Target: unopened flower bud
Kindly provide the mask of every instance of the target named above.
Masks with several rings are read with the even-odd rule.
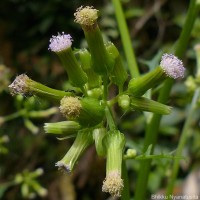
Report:
[[[114,58],[107,51],[104,45],[102,36],[99,28],[97,22],[98,14],[98,10],[97,10],[92,7],[86,6],[88,7],[82,7],[81,5],[81,7],[77,9],[75,15],[74,13],[75,18],[75,22],[79,23],[82,27],[90,50],[92,62],[92,67],[94,71],[98,74],[106,76],[109,72],[111,72],[114,66]]]
[[[71,137],[75,136],[80,128],[80,126],[77,122],[73,121],[60,121],[62,122],[49,123],[45,123],[44,127],[45,133],[55,134],[56,135],[63,135],[69,138],[70,137]]]
[[[120,95],[118,98],[118,104],[122,109],[126,110],[130,108],[130,97],[127,95]]]
[[[49,50],[50,50],[56,53],[60,59],[64,67],[68,74],[69,79],[73,86],[82,88],[87,81],[87,77],[85,73],[81,68],[72,51],[71,47],[72,43],[72,39],[70,35],[63,32],[62,34],[58,34],[57,36],[52,36],[51,40],[50,38]]]
[[[55,165],[56,166],[61,170],[65,172],[66,172],[70,173],[73,169],[76,163],[79,159],[80,157],[87,148],[91,145],[93,141],[92,134],[93,133],[88,130],[81,130],[83,131],[79,131],[74,142],[71,147],[67,153],[62,159],[63,160],[58,161]]]
[[[85,49],[79,51],[79,55],[81,63],[81,66],[84,71],[87,75],[88,79],[88,89],[92,89],[100,86],[100,82],[101,80],[99,75],[95,73],[92,67],[91,66],[91,56],[89,52]]]
[[[132,159],[136,157],[137,153],[138,152],[134,149],[128,149],[126,152],[125,156],[124,154],[124,159]]]
[[[115,64],[113,70],[110,75],[110,78],[112,82],[120,87],[123,87],[125,81],[127,80],[128,76],[128,75],[124,67],[119,53],[118,50],[113,43],[109,42],[108,44],[107,42],[106,48],[109,53],[113,55],[115,60]]]
[[[103,89],[101,88],[95,88],[91,90],[88,90],[87,92],[88,96],[96,99],[100,99],[102,97],[103,93]]]
[[[160,64],[161,65],[148,73],[140,77],[131,79],[128,86],[129,93],[135,96],[141,96],[148,90],[163,82],[165,79],[170,78],[176,79],[185,77],[184,76],[185,68],[184,69],[183,64],[181,60],[180,60],[175,56],[171,54],[164,54],[162,57]]]
[[[106,134],[106,129],[104,128],[96,128],[98,129],[94,129],[93,132],[93,136],[95,143],[96,150],[98,155],[100,156],[104,156],[105,154],[105,148],[102,143],[103,139]]]
[[[131,97],[130,100],[130,108],[134,110],[143,111],[151,112],[159,114],[166,115],[171,113],[171,107],[150,99],[143,97]]]
[[[102,190],[103,192],[107,192],[111,194],[114,197],[120,197],[124,186],[123,181],[121,177],[122,157],[123,152],[125,144],[125,138],[123,134],[116,130],[117,131],[111,131],[107,133],[103,140],[103,144],[105,145],[107,158],[106,167],[106,177],[103,183]]]
[[[18,76],[17,76],[13,82],[13,83],[9,85],[9,90],[10,88],[11,95],[15,95],[20,94],[24,96],[30,96],[35,95],[40,97],[45,98],[49,100],[59,100],[65,96],[70,96],[73,94],[69,92],[66,92],[50,88],[29,78],[26,74],[22,74]]]

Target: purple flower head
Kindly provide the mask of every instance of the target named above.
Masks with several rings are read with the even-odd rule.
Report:
[[[54,52],[59,52],[69,48],[70,46],[71,48],[72,42],[72,38],[70,34],[65,34],[63,31],[61,35],[59,32],[57,36],[52,36],[49,41],[50,41],[49,47],[48,49]]]
[[[168,76],[174,79],[181,78],[185,77],[184,76],[185,69],[181,60],[180,60],[175,56],[172,54],[164,54],[162,57],[160,64],[161,68],[163,69],[167,76]]]

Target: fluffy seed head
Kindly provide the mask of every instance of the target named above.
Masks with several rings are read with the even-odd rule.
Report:
[[[75,18],[75,22],[79,23],[81,25],[86,26],[90,26],[94,25],[98,17],[98,10],[95,9],[91,6],[92,7],[88,6],[85,7],[82,6],[78,8],[74,14]]]
[[[10,91],[11,95],[13,95],[13,96],[18,94],[25,95],[29,95],[29,91],[27,83],[28,80],[30,80],[28,76],[26,74],[22,74],[18,76],[17,76],[13,82],[8,86]]]
[[[71,170],[70,166],[61,161],[58,161],[55,165],[57,168],[58,166],[58,169],[62,171],[64,173],[70,173],[71,171]]]
[[[59,110],[60,108],[60,112],[69,119],[72,120],[76,119],[79,116],[81,108],[82,107],[81,104],[80,100],[76,97],[63,97],[61,100]]]
[[[160,64],[161,68],[163,69],[167,76],[168,76],[174,79],[181,78],[185,77],[184,76],[185,68],[184,69],[182,61],[177,58],[177,57],[172,54],[164,54],[162,57]]]
[[[70,34],[65,34],[63,31],[61,35],[59,32],[57,36],[54,36],[53,34],[52,39],[51,37],[49,41],[50,41],[49,47],[48,49],[54,52],[58,52],[68,49],[70,46],[71,48],[72,42],[72,38]]]
[[[123,181],[121,178],[120,174],[118,172],[114,171],[110,173],[109,173],[103,182],[102,190],[103,192],[107,192],[111,194],[114,197],[120,197],[121,195],[122,190],[124,186]]]

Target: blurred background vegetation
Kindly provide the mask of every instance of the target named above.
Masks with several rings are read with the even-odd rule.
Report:
[[[71,176],[65,175],[57,171],[55,164],[67,151],[74,139],[60,141],[55,138],[44,133],[43,126],[44,122],[54,122],[64,119],[57,111],[55,104],[35,97],[29,99],[25,97],[18,96],[14,99],[9,93],[7,87],[17,74],[25,73],[32,79],[54,88],[68,90],[67,76],[55,55],[48,51],[49,37],[63,31],[72,35],[74,42],[72,46],[76,48],[85,47],[86,43],[81,29],[74,21],[73,13],[80,5],[91,5],[100,10],[100,26],[106,40],[111,40],[116,44],[124,58],[123,50],[111,1],[105,0],[96,1],[92,0],[65,0],[32,1],[26,0],[0,0],[0,7],[0,199],[10,200],[19,199],[28,199],[71,200],[76,199],[85,200],[89,199],[102,200],[109,197],[101,192],[102,182],[105,176],[105,159],[96,157],[95,148],[91,147],[81,159]],[[141,74],[153,68],[158,64],[162,52],[170,52],[181,31],[188,5],[188,0],[122,0],[125,13],[138,62],[139,62]],[[183,81],[175,83],[168,104],[174,107],[172,115],[163,118],[160,129],[159,143],[155,152],[172,152],[176,148],[184,121],[187,114],[187,108],[191,101],[192,89],[188,90]],[[188,161],[182,163],[179,175],[180,188],[176,188],[178,194],[184,186],[186,177],[200,169],[200,148],[199,114],[197,110],[192,124],[190,137],[184,151],[184,155],[189,157]],[[116,114],[120,128],[127,135],[127,146],[134,148],[140,153],[143,143],[145,124],[144,116],[139,112],[125,114],[116,106]],[[167,158],[153,161],[152,172],[150,176],[149,195],[165,189],[169,166],[172,161]],[[187,68],[187,75],[194,75],[196,66],[194,46],[200,42],[200,17],[195,24],[188,49],[184,58],[184,63]],[[129,174],[131,195],[134,195],[135,180],[137,176],[138,162],[132,160],[127,162]],[[115,86],[112,91],[115,92]]]

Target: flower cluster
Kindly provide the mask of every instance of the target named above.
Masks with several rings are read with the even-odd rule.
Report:
[[[124,111],[133,111],[137,110],[151,112],[159,114],[169,114],[171,111],[171,107],[152,100],[147,98],[143,97],[147,90],[151,89],[160,84],[165,80],[171,78],[175,79],[179,78],[183,78],[185,69],[182,62],[178,58],[171,54],[164,54],[159,66],[145,75],[130,80],[127,87],[124,86],[127,81],[128,75],[123,65],[119,52],[113,43],[109,42],[105,44],[103,40],[102,35],[97,23],[98,11],[92,7],[81,7],[76,10],[75,17],[75,22],[80,24],[84,32],[86,40],[88,44],[88,49],[82,49],[76,53],[76,58],[72,49],[72,37],[68,34],[63,33],[52,37],[50,40],[49,49],[57,54],[67,73],[72,86],[77,88],[78,93],[72,93],[53,89],[32,80],[25,74],[19,75],[9,87],[12,95],[20,94],[25,95],[33,94],[51,100],[55,100],[59,105],[60,111],[66,119],[65,121],[52,123],[45,123],[45,132],[52,134],[65,136],[66,138],[75,137],[74,142],[69,150],[63,158],[55,164],[61,170],[69,173],[73,170],[80,157],[88,147],[94,143],[98,155],[106,157],[106,177],[103,183],[102,191],[110,193],[112,196],[120,197],[124,186],[123,178],[121,171],[122,167],[123,153],[125,145],[125,136],[118,129],[112,113],[112,107],[116,102]],[[109,99],[109,84],[115,84],[119,92],[113,99]]]

